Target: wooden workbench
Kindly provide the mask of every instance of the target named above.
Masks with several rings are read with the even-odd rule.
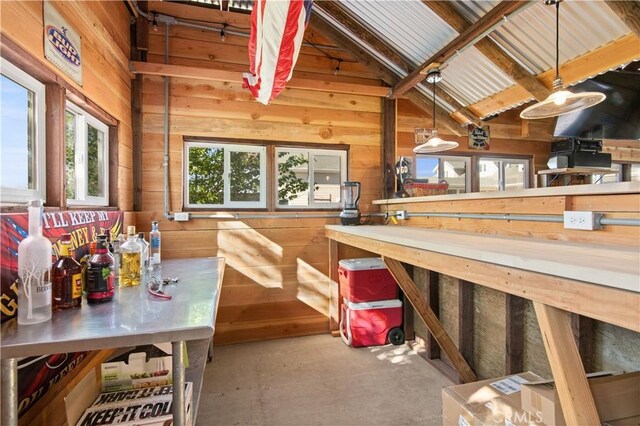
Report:
[[[533,239],[436,230],[404,226],[363,226],[353,227],[326,225],[326,234],[331,240],[366,250],[383,256],[395,277],[399,278],[393,269],[400,261],[525,298],[533,301],[554,377],[568,424],[599,424],[598,416],[571,331],[569,311],[640,332],[640,257],[636,248],[622,248]],[[412,281],[406,277],[400,276],[399,284],[405,293],[419,293]]]

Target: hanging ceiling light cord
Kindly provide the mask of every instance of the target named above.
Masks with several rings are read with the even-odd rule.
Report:
[[[555,6],[556,4],[556,39],[555,37],[556,57],[556,73],[555,80],[559,80],[560,78],[559,67],[559,11],[560,1],[556,1]]]

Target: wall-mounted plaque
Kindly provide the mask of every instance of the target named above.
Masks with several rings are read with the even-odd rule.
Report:
[[[56,9],[54,5],[47,1],[44,1],[44,48],[45,58],[80,85],[82,85],[81,37],[75,30],[71,28]]]
[[[481,150],[489,150],[490,140],[490,135],[489,126],[483,126],[481,127],[477,126],[473,126],[468,133],[469,140],[468,144],[469,148]]]

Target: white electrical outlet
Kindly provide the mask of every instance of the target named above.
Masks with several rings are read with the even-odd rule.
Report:
[[[401,211],[396,211],[395,215],[398,220],[403,220],[407,219],[406,215],[406,211],[404,210],[399,210]]]
[[[188,221],[189,219],[189,212],[174,212],[174,220],[177,221]]]
[[[564,229],[592,230],[601,229],[600,219],[602,218],[603,214],[589,211],[564,211]]]

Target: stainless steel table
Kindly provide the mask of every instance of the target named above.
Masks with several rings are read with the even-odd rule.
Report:
[[[174,297],[169,301],[158,299],[148,294],[145,286],[119,288],[113,301],[100,304],[89,304],[84,301],[81,308],[55,312],[51,321],[35,325],[19,326],[15,318],[2,325],[2,338],[0,343],[2,363],[2,425],[17,425],[17,358],[57,353],[75,352],[167,342],[172,342],[174,392],[173,397],[174,425],[185,425],[184,383],[186,374],[194,383],[192,408],[191,412],[195,419],[208,347],[214,332],[214,327],[225,263],[224,258],[209,258],[164,260],[162,264],[162,274],[164,278],[180,276],[180,283],[167,285],[165,291]],[[190,366],[186,373],[183,361],[185,341],[188,347]]]

